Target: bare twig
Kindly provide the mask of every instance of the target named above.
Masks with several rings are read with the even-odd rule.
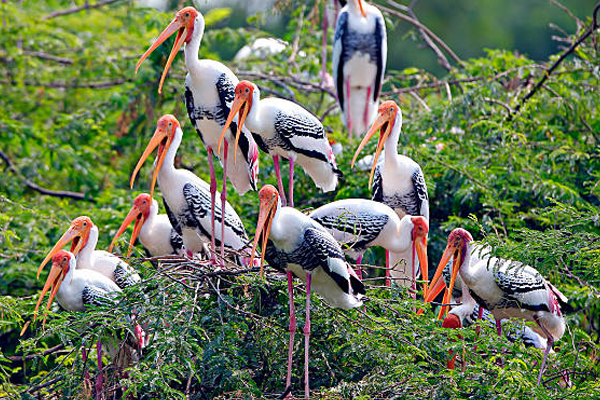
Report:
[[[60,64],[68,65],[72,65],[74,62],[72,59],[64,57],[57,56],[50,54],[38,51],[33,51],[23,50],[23,54],[26,55],[35,57],[47,60],[54,61]]]
[[[0,84],[11,85],[17,85],[21,83],[26,86],[39,86],[43,87],[60,89],[73,88],[79,88],[102,89],[114,87],[134,80],[132,79],[119,78],[111,81],[95,82],[70,83],[64,82],[40,82],[20,81],[18,82],[14,80],[0,80]]]
[[[593,18],[590,27],[576,40],[572,44],[568,49],[564,51],[562,55],[554,62],[550,68],[546,70],[542,77],[538,82],[527,94],[515,108],[513,114],[509,115],[509,121],[518,113],[525,104],[542,86],[550,77],[556,68],[584,41],[598,28],[597,14],[600,7],[600,1],[595,6],[592,14]]]
[[[558,0],[549,0],[549,2],[559,8],[563,11],[575,21],[578,27],[584,26],[584,23],[575,15],[565,6],[557,1]]]
[[[46,350],[40,353],[33,354],[22,356],[7,356],[7,358],[13,361],[24,361],[34,359],[34,358],[47,355],[52,354],[60,350],[64,349],[65,345],[63,344],[59,344]]]
[[[63,10],[55,11],[47,15],[42,18],[43,20],[47,20],[61,16],[67,15],[90,9],[94,9],[102,6],[111,4],[121,0],[103,0],[93,4],[90,4],[86,1],[84,5]]]
[[[44,195],[46,195],[63,198],[69,198],[77,200],[84,200],[93,202],[96,201],[92,198],[87,196],[83,193],[68,191],[60,191],[48,189],[42,187],[34,183],[28,179],[21,175],[21,173],[17,170],[15,166],[9,158],[4,152],[0,150],[0,157],[4,162],[7,166],[10,171],[19,176],[23,179],[25,186]]]

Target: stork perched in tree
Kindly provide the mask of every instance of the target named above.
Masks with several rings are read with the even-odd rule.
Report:
[[[305,342],[305,397],[309,398],[308,355],[308,348],[310,332],[310,296],[312,287],[333,306],[346,310],[361,306],[360,298],[365,292],[364,286],[345,260],[340,246],[327,230],[311,218],[290,207],[282,207],[278,191],[272,185],[265,185],[259,192],[260,208],[251,259],[253,258],[260,240],[263,246],[261,265],[261,275],[265,258],[271,266],[287,273],[290,310],[290,337],[286,386],[286,392],[291,386],[291,361],[296,324],[293,300],[293,274],[306,283],[306,323],[304,328]]]
[[[379,131],[379,139],[376,151],[373,157],[369,183],[372,188],[372,199],[390,206],[401,219],[405,215],[422,216],[429,221],[429,202],[426,183],[420,166],[410,158],[403,155],[398,155],[398,142],[402,124],[402,112],[394,101],[385,101],[380,105],[377,117],[370,129],[365,136],[356,151],[352,161],[353,167],[358,156],[369,140]],[[386,262],[393,270],[395,265],[403,262],[404,257],[400,254],[386,251]],[[379,156],[383,150],[385,158],[382,162],[378,163]]]
[[[565,323],[562,314],[561,307],[568,307],[566,297],[556,288],[542,277],[538,271],[530,266],[514,261],[491,257],[471,263],[470,256],[473,239],[470,233],[463,229],[457,228],[450,233],[447,245],[437,270],[431,282],[431,288],[435,287],[447,263],[453,258],[452,271],[450,284],[446,291],[443,302],[447,304],[454,286],[457,274],[460,275],[470,294],[478,304],[491,312],[497,321],[510,318],[520,318],[534,321],[537,325],[534,329],[537,333],[545,336],[548,341],[542,364],[537,380],[539,386],[548,355],[554,342],[563,336],[565,329]]]
[[[214,60],[198,60],[198,53],[205,27],[204,16],[192,7],[185,7],[178,12],[174,19],[142,56],[136,66],[136,72],[145,58],[170,36],[177,31],[177,36],[161,77],[159,88],[160,93],[168,70],[180,47],[185,43],[185,64],[188,71],[185,84],[185,100],[189,117],[198,134],[207,148],[210,172],[211,216],[215,215],[215,202],[217,194],[217,186],[213,163],[213,149],[216,148],[234,97],[234,89],[238,83],[238,79],[228,67]],[[221,194],[221,209],[226,208],[226,175],[239,193],[243,194],[250,190],[256,190],[256,182],[259,166],[257,146],[248,130],[243,128],[238,134],[239,147],[229,150],[228,143],[232,141],[237,128],[236,122],[230,122],[230,128],[226,133],[224,149],[216,151],[223,168],[223,188]],[[215,220],[211,217],[211,239],[213,253],[215,250]],[[225,228],[222,224],[221,237],[225,236]],[[224,247],[221,246],[221,256],[223,260]],[[240,160],[236,164],[233,160]]]
[[[337,20],[334,39],[333,56],[333,78],[336,89],[337,99],[343,114],[343,120],[348,130],[350,136],[364,134],[375,116],[379,100],[380,91],[386,67],[387,53],[387,42],[385,22],[381,12],[375,7],[360,0],[349,0],[340,12]]]
[[[52,266],[34,310],[34,322],[37,316],[37,312],[47,292],[51,289],[46,308],[48,312],[55,296],[62,309],[69,311],[83,311],[88,307],[114,302],[115,297],[122,291],[115,282],[99,272],[89,269],[76,268],[76,257],[70,252],[60,249],[52,255]],[[99,372],[96,383],[96,392],[101,394],[103,382],[101,341],[97,341],[98,364]],[[138,348],[143,349],[146,343],[144,330],[136,323],[134,329]]]
[[[76,264],[78,269],[92,270],[103,275],[116,283],[117,286],[122,289],[142,281],[137,272],[125,262],[116,256],[108,252],[101,250],[96,250],[99,233],[97,226],[95,226],[90,218],[86,216],[80,216],[72,221],[70,227],[62,236],[48,254],[39,267],[37,274],[38,278],[46,263],[51,260],[53,256],[67,244],[72,242],[71,249],[77,260]]]
[[[174,116],[167,114],[158,120],[155,132],[141,157],[132,174],[130,184],[132,188],[138,172],[146,159],[158,147],[152,179],[150,195],[151,197],[157,180],[166,205],[176,220],[182,231],[183,244],[188,252],[197,253],[203,251],[203,243],[209,240],[211,233],[211,226],[215,220],[217,225],[216,240],[228,247],[235,249],[240,249],[249,241],[242,222],[235,211],[227,201],[225,205],[225,216],[222,218],[222,208],[218,205],[211,204],[211,195],[209,185],[190,171],[182,169],[176,169],[174,165],[175,156],[183,138],[183,132],[178,121]]]
[[[295,162],[300,165],[318,187],[325,191],[331,191],[335,189],[341,172],[336,166],[335,157],[321,122],[311,113],[297,104],[281,98],[273,98],[260,99],[260,91],[256,85],[248,81],[241,81],[236,87],[234,100],[221,137],[223,139],[235,117],[239,113],[238,123],[235,147],[237,148],[242,126],[247,126],[253,133],[259,147],[273,157],[280,194],[285,206],[286,202],[279,166],[279,156],[287,158],[290,164],[289,195],[289,205],[293,207],[293,176]]]
[[[158,215],[158,203],[148,194],[144,193],[139,195],[134,199],[134,203],[128,214],[112,240],[109,250],[111,252],[117,240],[124,232],[131,223],[135,221],[134,227],[130,241],[127,256],[130,256],[136,239],[139,235],[140,241],[148,253],[153,257],[183,253],[184,249],[180,226],[176,218],[163,214]]]
[[[406,264],[402,270],[392,270],[391,275],[401,279],[401,284],[416,289],[416,278],[419,274],[419,263],[422,267],[424,277],[428,277],[427,246],[428,222],[424,217],[405,215],[402,219],[387,205],[373,201],[362,199],[343,199],[322,206],[312,211],[309,216],[326,228],[342,246],[345,253],[357,258],[359,264],[366,249],[373,246],[380,246],[388,250],[405,255]],[[386,265],[386,278],[390,274],[389,265]],[[423,292],[427,291],[425,283]]]

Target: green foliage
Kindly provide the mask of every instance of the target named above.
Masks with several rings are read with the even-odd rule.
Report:
[[[162,113],[173,113],[187,132],[177,162],[208,180],[206,150],[190,126],[182,100],[183,58],[177,57],[160,96],[155,91],[171,44],[160,46],[135,74],[135,61],[173,16],[171,11],[163,13],[124,2],[49,19],[43,16],[72,5],[67,1],[0,3],[4,23],[0,23],[1,44],[0,149],[13,162],[16,172],[6,167],[0,190],[0,396],[82,397],[91,393],[84,383],[85,369],[95,376],[94,344],[100,339],[117,347],[131,335],[130,313],[136,308],[153,338],[138,362],[119,372],[116,364],[108,368],[106,390],[116,390],[115,394],[142,398],[261,397],[282,392],[286,372],[288,333],[287,287],[277,273],[262,281],[252,273],[218,277],[197,264],[171,271],[168,263],[156,266],[138,259],[135,263],[145,281],[127,292],[115,307],[98,308],[86,313],[69,313],[53,308],[44,327],[33,323],[24,339],[18,333],[33,309],[42,283],[35,277],[37,266],[76,215],[90,215],[101,232],[99,247],[106,249],[138,190],[146,190],[151,165],[144,166],[135,192],[128,189],[129,176]],[[489,49],[485,57],[470,60],[443,79],[451,84],[407,91],[402,88],[441,83],[433,75],[416,67],[390,72],[382,95],[401,104],[405,123],[399,149],[423,166],[431,199],[430,264],[437,264],[450,229],[461,225],[492,246],[496,254],[535,266],[570,298],[575,312],[566,316],[569,330],[556,346],[544,387],[536,388],[535,381],[542,353],[496,336],[493,328],[485,326],[478,337],[470,328],[457,333],[440,329],[429,306],[420,317],[413,310],[423,306],[398,288],[369,287],[366,310],[338,311],[313,296],[310,371],[315,398],[595,398],[598,390],[600,323],[599,291],[600,281],[600,169],[599,60],[597,48],[590,39],[566,60],[517,115],[508,116],[544,72],[538,63],[512,52]],[[301,210],[337,199],[370,196],[367,171],[353,171],[349,165],[359,140],[346,137],[333,96],[319,88],[321,31],[310,15],[313,2],[285,2],[291,16],[283,38],[305,52],[296,54],[293,46],[265,60],[253,59],[230,64],[240,77],[256,81],[264,92],[298,101],[322,119],[329,133],[345,150],[336,160],[345,175],[336,193],[320,193],[302,172],[297,174],[295,202]],[[267,33],[260,29],[262,16],[254,17],[250,28],[231,29],[224,26],[232,11],[218,8],[206,14],[208,27],[199,56],[216,59]],[[294,349],[293,380],[295,394],[302,386],[304,305],[303,286],[295,290],[299,329]],[[258,204],[253,192],[241,197],[231,190],[227,196],[252,233]],[[80,192],[92,201],[77,201],[42,195],[24,186],[26,180],[50,189]],[[449,349],[464,353],[467,359],[464,372],[444,368]],[[272,164],[262,156],[260,184],[275,183]],[[566,388],[557,372],[570,370],[573,388]],[[381,253],[372,250],[366,257],[381,265]],[[91,354],[85,366],[81,358],[82,347]],[[59,351],[43,354],[56,345],[65,345]],[[370,142],[363,155],[376,148]],[[519,327],[517,320],[505,329]]]

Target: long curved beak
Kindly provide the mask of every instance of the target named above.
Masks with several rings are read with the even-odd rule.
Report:
[[[367,16],[363,6],[363,2],[362,0],[358,0],[358,3],[360,11],[363,17],[366,18]]]
[[[261,238],[260,234],[263,233],[262,238],[263,248],[261,252],[260,274],[261,280],[264,276],[264,268],[265,249],[267,241],[269,237],[271,228],[277,205],[277,200],[269,202],[261,202],[259,212],[257,227],[254,239],[253,247],[251,252],[250,265],[253,265],[255,255],[258,243]]]
[[[158,127],[143,153],[136,166],[130,180],[130,187],[133,188],[133,185],[138,172],[145,161],[150,155],[154,149],[158,147],[157,160],[153,173],[150,195],[152,197],[158,174],[162,165],[168,149],[172,140],[167,131],[159,128]]]
[[[235,96],[235,97],[225,124],[220,137],[217,149],[217,153],[220,154],[221,146],[226,132],[229,128],[235,117],[238,112],[238,119],[236,137],[234,148],[234,164],[236,163],[237,151],[239,140],[241,133],[242,127],[249,111],[249,104],[248,99],[238,95]]]
[[[414,250],[417,256],[421,270],[421,277],[424,282],[423,285],[423,296],[426,297],[428,289],[428,269],[427,246],[427,235],[422,237],[416,237],[413,243]],[[414,264],[414,257],[413,262]]]
[[[61,237],[50,251],[39,267],[37,273],[36,277],[38,278],[45,265],[51,260],[54,255],[66,245],[72,241],[73,241],[71,252],[75,255],[77,255],[83,246],[83,241],[81,238],[81,233],[72,227],[70,227]],[[75,243],[74,239],[79,238]]]
[[[137,63],[135,70],[136,74],[141,64],[155,49],[174,33],[177,32],[177,36],[173,47],[164,68],[159,85],[158,93],[162,93],[162,87],[168,71],[177,53],[181,47],[187,35],[187,28],[181,24],[182,23],[176,17],[159,36],[155,41],[141,57]]]
[[[438,281],[443,284],[443,280],[441,276],[443,270],[452,257],[453,259],[451,276],[451,280],[448,288],[446,288],[443,299],[443,304],[448,304],[450,300],[451,295],[459,269],[461,262],[461,258],[460,254],[455,255],[459,249],[456,247],[448,244],[442,256],[435,274],[430,283],[433,289],[431,294],[427,296],[426,302],[432,301],[435,297],[441,291]],[[448,305],[443,305],[438,316],[438,319],[442,320],[449,307]],[[437,289],[437,293],[433,294]]]
[[[34,312],[34,316],[33,321],[35,322],[37,316],[37,312],[45,295],[50,289],[51,285],[52,287],[46,308],[46,312],[43,321],[45,324],[47,313],[58,290],[62,282],[62,268],[54,262],[46,281],[36,305]]]
[[[117,240],[124,232],[131,223],[135,220],[135,223],[132,235],[129,244],[128,252],[127,256],[130,256],[136,239],[145,221],[143,214],[139,208],[134,205],[130,210],[128,214],[117,232],[114,237],[109,248],[109,252],[111,252]]]
[[[375,154],[373,158],[373,162],[370,174],[369,187],[371,187],[375,169],[377,165],[378,158],[383,148],[385,142],[392,130],[393,122],[387,116],[380,113],[371,127],[361,142],[354,155],[351,165],[352,168],[359,154],[368,142],[377,131],[381,129],[379,140]]]

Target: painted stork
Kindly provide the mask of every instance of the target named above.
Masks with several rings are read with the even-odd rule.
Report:
[[[75,256],[70,252],[60,249],[52,256],[52,266],[34,310],[34,322],[37,316],[37,312],[47,292],[50,291],[44,318],[45,323],[47,313],[55,297],[62,308],[68,311],[84,311],[88,307],[109,303],[113,303],[115,298],[121,291],[117,284],[102,274],[94,270],[77,268]],[[103,377],[102,370],[102,344],[98,340],[97,345],[98,364],[99,372],[96,383],[96,392],[101,394]],[[146,343],[145,334],[142,328],[136,323],[134,329],[138,348],[143,349]]]
[[[136,66],[136,72],[144,59],[169,37],[177,31],[175,43],[167,61],[161,78],[158,90],[160,94],[168,70],[180,47],[185,43],[185,64],[188,71],[185,84],[185,101],[189,117],[199,136],[207,148],[210,173],[211,215],[211,240],[213,253],[215,249],[215,221],[212,216],[216,215],[215,204],[217,193],[217,186],[213,162],[213,149],[216,148],[234,97],[234,89],[239,81],[232,71],[224,65],[214,60],[198,60],[198,53],[205,27],[204,16],[192,7],[185,7],[176,14],[175,18],[141,57]],[[221,209],[226,208],[226,177],[228,177],[238,193],[243,194],[250,190],[256,190],[256,182],[259,166],[257,146],[251,134],[246,128],[236,138],[239,143],[235,150],[228,148],[228,143],[232,140],[237,129],[237,125],[234,121],[227,132],[223,152],[219,149],[216,154],[223,167],[223,188],[221,192]],[[221,237],[225,237],[225,228],[222,224]],[[224,255],[224,246],[221,245],[221,260]],[[232,160],[243,159],[240,163],[233,162]]]
[[[115,283],[118,287],[122,289],[142,281],[137,272],[125,262],[116,256],[108,252],[101,250],[96,250],[99,233],[97,226],[95,226],[90,218],[86,216],[80,216],[72,221],[70,227],[62,236],[48,254],[39,267],[37,274],[38,278],[45,265],[51,260],[53,256],[67,244],[72,242],[71,249],[77,260],[76,264],[78,269],[92,270],[105,276]]]
[[[442,271],[451,258],[453,258],[451,280],[444,297],[444,303],[447,303],[454,286],[457,274],[460,275],[470,294],[478,304],[491,312],[497,321],[510,318],[521,318],[536,322],[534,329],[537,333],[546,337],[548,342],[537,381],[539,385],[549,353],[555,341],[561,338],[565,330],[565,324],[560,307],[568,307],[567,298],[535,269],[519,262],[491,257],[471,263],[470,256],[473,239],[470,233],[458,227],[450,233],[447,245],[430,285],[434,288],[441,277]]]
[[[338,177],[342,175],[335,162],[335,157],[321,122],[311,113],[297,104],[281,98],[272,98],[260,99],[260,91],[256,85],[248,81],[242,81],[236,86],[234,100],[219,142],[219,147],[237,113],[239,113],[235,147],[238,148],[238,140],[242,134],[240,130],[244,125],[252,131],[260,148],[271,155],[274,161],[278,184],[284,206],[286,202],[279,166],[279,156],[287,158],[290,164],[289,169],[290,174],[289,185],[289,205],[293,208],[293,176],[295,163],[299,164],[312,179],[317,186],[325,191],[333,191],[337,185]]]
[[[427,247],[428,221],[423,217],[405,215],[402,219],[387,205],[373,201],[362,199],[344,199],[327,204],[312,211],[309,216],[326,228],[341,245],[345,253],[356,258],[359,264],[366,249],[373,246],[380,246],[390,251],[405,254],[405,270],[391,270],[392,276],[399,278],[405,278],[400,280],[404,286],[412,285],[412,289],[416,289],[416,278],[419,273],[419,265],[423,266],[423,277],[428,277]],[[386,278],[390,275],[389,265],[386,265]],[[429,278],[425,278],[424,294],[427,290],[426,283]],[[418,259],[418,266],[415,254]]]
[[[183,132],[178,121],[174,116],[167,114],[158,120],[155,132],[132,173],[130,184],[132,188],[139,170],[151,153],[158,147],[152,179],[150,196],[152,196],[156,182],[158,181],[166,206],[172,214],[181,228],[183,243],[186,250],[195,254],[203,251],[203,242],[210,240],[212,224],[216,222],[218,228],[215,232],[217,241],[223,245],[238,250],[248,243],[248,238],[243,223],[229,202],[225,202],[225,215],[222,219],[222,209],[219,205],[211,204],[211,194],[209,185],[190,171],[182,169],[176,169],[174,165],[175,156],[183,138]]]
[[[180,235],[181,229],[176,219],[164,214],[158,214],[158,203],[148,194],[144,193],[137,196],[134,200],[133,205],[125,219],[112,240],[109,250],[111,252],[117,240],[124,232],[131,223],[135,221],[134,227],[130,241],[127,256],[130,256],[136,239],[139,235],[140,241],[146,250],[150,255],[155,257],[173,254],[183,254],[184,250],[183,245],[183,240]],[[175,224],[175,228],[171,223],[171,218]]]
[[[380,91],[386,67],[387,53],[387,43],[385,21],[380,11],[375,7],[360,0],[350,0],[341,10],[337,19],[334,38],[333,55],[333,78],[336,89],[337,99],[343,114],[343,121],[347,128],[350,136],[364,134],[367,130],[376,113]]]
[[[263,247],[261,263],[261,275],[265,258],[273,268],[287,272],[290,313],[290,336],[286,385],[286,392],[291,388],[291,361],[296,325],[293,298],[293,274],[306,283],[306,323],[304,328],[305,344],[305,397],[309,398],[309,382],[308,371],[309,361],[308,348],[310,332],[310,295],[313,288],[333,306],[346,310],[361,306],[360,299],[365,292],[364,286],[345,260],[341,247],[329,232],[314,220],[291,207],[282,207],[278,191],[271,185],[265,185],[259,192],[260,208],[251,259],[253,259],[258,243],[262,242]]]

